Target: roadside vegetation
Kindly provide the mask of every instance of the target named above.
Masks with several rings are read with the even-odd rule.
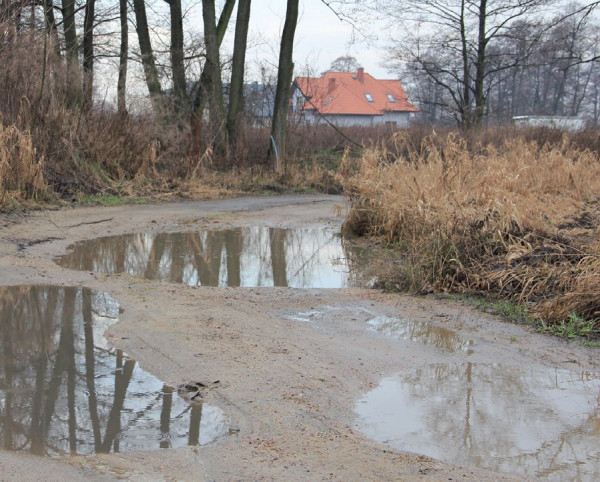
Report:
[[[221,158],[203,137],[208,133],[193,133],[192,123],[170,118],[159,119],[149,110],[118,112],[115,107],[98,102],[88,110],[73,106],[63,59],[42,52],[46,47],[39,34],[22,35],[7,49],[0,49],[0,64],[6,67],[0,70],[0,210],[30,206],[42,202],[115,202],[115,198],[132,199],[142,197],[157,199],[186,198],[211,198],[235,195],[243,192],[268,193],[317,191],[340,193],[342,188],[335,171],[347,147],[354,145],[329,126],[303,127],[291,121],[287,139],[285,165],[277,172],[268,156],[270,127],[245,125],[234,158]],[[349,130],[348,135],[358,143],[383,140],[390,129]],[[38,61],[47,57],[47,65]]]
[[[344,232],[371,237],[402,255],[389,264],[379,283],[396,289],[424,293],[453,293],[480,297],[519,314],[510,317],[534,322],[544,331],[566,337],[582,336],[600,338],[600,242],[598,235],[600,220],[600,167],[597,131],[573,135],[546,130],[487,129],[463,135],[457,131],[435,133],[416,139],[410,131],[396,133],[384,147],[365,149],[354,174],[345,181],[345,191],[352,204]]]

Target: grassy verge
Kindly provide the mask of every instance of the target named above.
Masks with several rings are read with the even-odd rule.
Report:
[[[582,336],[594,339],[600,336],[600,247],[598,235],[600,223],[600,162],[597,152],[572,145],[567,135],[558,143],[536,143],[523,136],[512,136],[494,144],[478,144],[456,133],[425,137],[419,145],[399,135],[396,140],[400,148],[365,149],[357,173],[346,181],[345,188],[351,203],[351,209],[345,227],[346,232],[370,236],[390,246],[401,255],[401,261],[394,264],[393,273],[386,273],[386,282],[402,290],[421,292],[454,293],[480,296],[494,303],[507,303],[506,307],[527,306],[527,315],[544,331],[567,337]]]
[[[142,197],[136,197],[132,198],[128,197],[116,196],[98,195],[96,196],[84,196],[78,197],[76,201],[78,204],[87,205],[113,206],[117,206],[129,204],[146,204],[152,201],[150,198]]]
[[[478,297],[465,295],[463,296],[459,296],[458,299],[482,311],[502,316],[511,321],[527,324],[535,325],[539,322],[530,315],[527,305],[523,303],[514,302],[510,300],[490,300],[483,297]]]

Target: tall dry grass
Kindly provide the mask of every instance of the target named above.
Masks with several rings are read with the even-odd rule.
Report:
[[[84,111],[75,104],[64,59],[55,56],[50,39],[46,39],[38,32],[18,34],[9,45],[0,45],[0,113],[5,126],[12,126],[28,138],[40,159],[44,158],[43,169],[44,178],[50,189],[60,197],[72,198],[79,194],[121,194],[125,183],[132,180],[151,154],[150,146],[156,141],[159,128],[149,116],[123,116],[100,105],[90,111]],[[13,170],[13,176],[20,172]]]
[[[394,274],[394,281],[401,289],[483,294],[487,297],[509,299],[528,303],[533,314],[548,322],[561,322],[574,313],[589,320],[600,320],[600,244],[597,239],[600,222],[600,161],[597,152],[575,148],[565,134],[559,142],[541,145],[522,136],[506,139],[501,143],[473,146],[457,132],[425,137],[416,148],[403,149],[404,155],[394,155],[386,148],[367,149],[361,158],[358,173],[346,181],[345,188],[352,204],[345,230],[382,238],[403,252],[404,261]],[[398,134],[397,144],[405,147],[412,142]]]
[[[14,125],[4,127],[0,120],[0,207],[14,204],[26,200],[36,200],[48,199],[48,189],[43,176],[44,158],[38,156],[29,135],[22,132]]]

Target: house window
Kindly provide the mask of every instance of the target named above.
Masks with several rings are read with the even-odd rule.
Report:
[[[396,102],[396,100],[392,94],[388,92],[387,97],[389,101],[389,102],[394,103]]]
[[[370,93],[365,93],[365,96],[368,102],[373,102],[373,98]]]
[[[327,99],[327,100],[323,102],[323,106],[327,106],[333,99],[333,96],[332,96]]]

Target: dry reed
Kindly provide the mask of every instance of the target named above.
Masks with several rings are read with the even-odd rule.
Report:
[[[364,152],[357,174],[346,181],[345,187],[352,203],[346,226],[347,231],[381,237],[405,253],[405,262],[395,275],[397,285],[404,289],[471,293],[528,303],[532,313],[547,322],[561,322],[574,313],[589,320],[600,319],[600,245],[597,241],[600,222],[600,161],[597,153],[572,147],[566,134],[559,143],[541,145],[517,136],[495,146],[468,146],[466,140],[456,132],[442,136],[431,135],[401,156],[391,155],[388,149],[369,149]],[[400,133],[396,143],[408,145]]]
[[[0,206],[8,206],[26,200],[39,200],[48,194],[43,174],[43,167],[44,161],[42,157],[38,157],[30,136],[22,132],[14,125],[4,127],[0,121]]]

